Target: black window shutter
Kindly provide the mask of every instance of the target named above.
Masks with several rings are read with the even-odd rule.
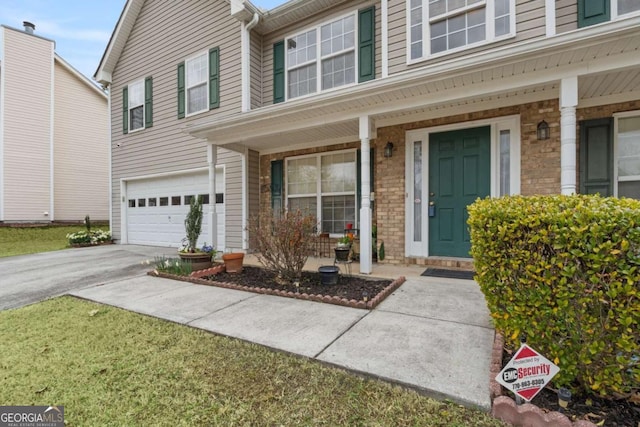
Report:
[[[283,183],[284,165],[283,160],[276,160],[271,162],[271,204],[272,210],[274,215],[279,216],[283,209]]]
[[[145,128],[149,128],[153,126],[153,82],[152,77],[146,77],[145,80]]]
[[[218,108],[220,104],[220,96],[219,98],[220,85],[219,72],[220,68],[219,53],[220,55],[219,48],[214,48],[209,51],[209,109]]]
[[[578,0],[578,27],[580,28],[608,21],[610,20],[610,0]]]
[[[177,88],[178,100],[177,98],[178,106],[178,118],[184,118],[186,109],[185,106],[185,63],[183,62],[178,64],[177,71]]]
[[[604,119],[582,121],[579,123],[580,129],[580,139],[579,143],[580,163],[579,178],[580,176],[580,193],[585,194],[594,194],[598,193],[602,196],[613,196],[613,118],[606,118]]]
[[[128,132],[128,86],[127,86],[123,88],[123,94],[122,98],[123,104],[123,112],[122,116],[123,124],[123,134],[127,134]]]
[[[284,40],[273,44],[273,103],[285,102],[285,57]]]
[[[375,79],[375,5],[358,11],[358,41],[359,49],[358,82],[363,82]]]

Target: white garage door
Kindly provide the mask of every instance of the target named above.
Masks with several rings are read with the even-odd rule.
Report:
[[[126,190],[127,194],[126,209],[128,243],[145,245],[175,247],[179,247],[185,235],[184,219],[189,210],[190,198],[196,196],[201,196],[203,201],[203,221],[202,232],[198,241],[198,246],[212,243],[206,241],[208,234],[208,219],[206,214],[209,210],[208,173],[198,173],[151,179],[128,181]],[[216,167],[216,209],[218,216],[217,234],[218,242],[215,249],[224,250],[225,240],[224,167]]]

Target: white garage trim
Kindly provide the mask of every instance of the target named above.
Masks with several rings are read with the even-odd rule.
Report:
[[[172,247],[178,247],[184,237],[184,219],[188,211],[188,196],[203,196],[206,202],[215,202],[216,195],[209,195],[208,176],[208,167],[175,172],[133,177],[121,179],[121,243],[152,245]],[[226,199],[225,170],[224,165],[217,165],[216,170],[218,181],[215,193],[223,198],[222,203],[216,203],[216,209],[219,213],[217,224],[218,231],[216,249],[225,250],[225,203]],[[202,245],[207,239],[208,219],[203,216],[203,229],[198,244]]]

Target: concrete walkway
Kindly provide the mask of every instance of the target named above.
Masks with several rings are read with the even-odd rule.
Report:
[[[470,406],[490,410],[489,385],[490,357],[494,333],[483,296],[475,282],[455,279],[427,278],[415,274],[424,268],[407,269],[403,267],[385,266],[386,272],[374,271],[377,276],[407,275],[407,281],[374,310],[365,310],[193,284],[142,275],[70,292],[71,295],[115,306],[311,358],[361,373],[410,386],[435,397],[446,398]],[[325,260],[315,260],[321,265]]]

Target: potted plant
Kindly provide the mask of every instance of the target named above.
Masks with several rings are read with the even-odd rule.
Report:
[[[346,235],[338,239],[336,246],[334,249],[335,253],[335,257],[336,261],[348,261],[349,255],[351,248],[351,239]]]
[[[231,273],[240,273],[243,267],[243,263],[244,253],[240,252],[235,252],[231,253],[226,253],[221,256],[223,260],[225,265],[226,272]]]
[[[184,222],[185,226],[186,237],[183,239],[182,246],[179,251],[179,257],[183,260],[191,263],[193,271],[204,269],[211,267],[211,259],[215,255],[215,251],[212,246],[204,245],[201,249],[197,247],[197,241],[201,233],[202,229],[203,207],[199,196],[197,197],[192,197],[190,203],[190,208]]]

